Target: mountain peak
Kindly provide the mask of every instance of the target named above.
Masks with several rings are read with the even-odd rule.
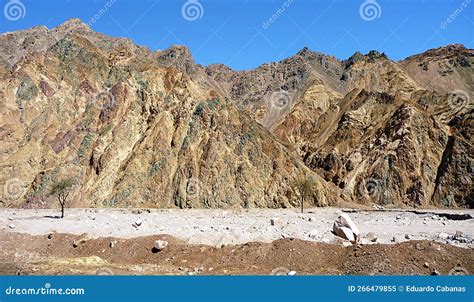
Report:
[[[78,32],[92,31],[88,25],[84,23],[81,19],[77,18],[73,18],[66,21],[62,24],[58,26],[53,29],[54,31],[69,32],[73,32],[80,31]]]

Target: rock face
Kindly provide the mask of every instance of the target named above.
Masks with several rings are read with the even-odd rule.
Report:
[[[60,179],[73,178],[75,185],[72,194],[72,206],[121,207],[207,207],[212,208],[291,207],[299,205],[299,195],[293,183],[303,175],[317,180],[312,192],[304,201],[313,206],[336,205],[339,201],[387,205],[473,207],[474,151],[472,145],[474,51],[459,45],[449,46],[395,62],[375,50],[365,55],[357,53],[345,61],[304,49],[291,58],[247,71],[234,71],[223,65],[201,66],[195,63],[187,48],[178,45],[157,53],[135,45],[128,39],[112,38],[92,31],[79,20],[71,20],[51,30],[44,27],[0,35],[0,183],[3,187],[0,206],[19,207],[49,207],[55,200],[47,195],[51,184]]]

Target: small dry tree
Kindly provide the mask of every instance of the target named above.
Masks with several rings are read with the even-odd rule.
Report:
[[[304,176],[300,178],[295,181],[295,187],[297,188],[300,193],[301,197],[300,205],[302,214],[304,211],[304,206],[305,198],[313,193],[314,187],[316,184],[315,178],[304,175]]]
[[[74,185],[72,180],[70,179],[65,179],[57,182],[53,184],[51,191],[51,195],[53,195],[57,198],[61,208],[61,218],[64,218],[64,211],[67,201],[67,199],[70,193],[73,186]]]

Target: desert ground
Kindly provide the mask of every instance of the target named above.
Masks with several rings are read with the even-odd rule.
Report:
[[[131,275],[154,274],[201,275],[228,274],[415,274],[427,275],[448,274],[468,274],[474,272],[474,210],[348,210],[336,208],[314,208],[300,214],[296,209],[206,210],[150,209],[66,209],[66,216],[62,219],[58,218],[59,211],[52,209],[0,209],[0,274],[122,274]],[[332,225],[341,213],[348,213],[361,232],[361,239],[355,245],[334,235]],[[157,250],[156,246],[158,239],[160,243],[167,242]]]

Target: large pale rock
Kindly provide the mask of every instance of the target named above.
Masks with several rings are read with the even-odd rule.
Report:
[[[333,230],[336,235],[344,239],[354,242],[356,241],[356,238],[351,230],[352,229],[350,229],[346,227],[337,227],[333,228]]]
[[[360,237],[360,231],[352,220],[347,213],[342,213],[334,223],[333,226],[333,232],[340,237],[344,238],[351,241],[358,241]],[[346,234],[350,232],[352,236]]]

